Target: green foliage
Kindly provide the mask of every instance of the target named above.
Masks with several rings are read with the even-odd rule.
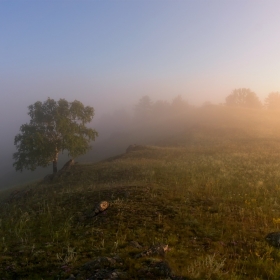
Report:
[[[94,140],[97,135],[96,131],[85,126],[85,124],[91,121],[94,115],[94,108],[87,106],[85,107],[82,103],[76,100],[73,102],[69,102],[64,99],[58,101],[48,98],[44,103],[39,101],[28,107],[29,111],[28,115],[31,119],[29,124],[25,124],[20,127],[21,133],[15,136],[15,144],[18,151],[12,156],[15,160],[14,165],[16,169],[21,171],[25,168],[31,170],[35,170],[38,165],[44,167],[53,162],[57,162],[58,153],[67,150],[70,157],[75,157],[85,153],[90,147],[90,141]]]
[[[226,99],[226,105],[239,107],[256,108],[260,108],[262,105],[259,99],[256,94],[249,89],[244,88],[234,89],[233,91]]]

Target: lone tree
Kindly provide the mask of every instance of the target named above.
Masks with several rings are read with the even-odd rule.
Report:
[[[257,95],[249,89],[245,88],[238,88],[240,89],[235,89],[230,95],[226,97],[226,105],[239,107],[256,108],[261,108],[262,106],[262,104]]]
[[[94,111],[93,107],[85,106],[79,101],[69,102],[64,99],[57,101],[49,98],[44,102],[37,102],[28,107],[31,119],[29,124],[23,124],[20,128],[21,133],[15,136],[14,143],[18,151],[12,155],[15,161],[13,165],[15,169],[21,171],[24,169],[35,170],[37,166],[47,167],[52,161],[53,165],[53,174],[57,172],[58,153],[67,150],[69,156],[74,157],[85,153],[90,147],[90,142],[93,141],[98,134],[94,129],[87,128],[85,124],[90,122],[94,115]]]

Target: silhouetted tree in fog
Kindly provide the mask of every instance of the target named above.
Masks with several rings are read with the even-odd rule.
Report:
[[[269,109],[276,110],[280,110],[280,93],[278,92],[273,92],[268,95],[268,96],[265,100],[265,106]]]
[[[226,105],[231,106],[241,107],[254,108],[261,108],[262,106],[262,104],[257,95],[249,89],[243,88],[239,88],[241,89],[235,89],[230,95],[226,97]]]
[[[182,113],[189,109],[190,107],[189,103],[185,100],[183,99],[181,95],[178,95],[178,96],[174,98],[171,104],[171,109],[173,114],[176,113],[174,114]]]
[[[141,98],[135,106],[135,118],[137,121],[141,121],[144,122],[150,119],[152,111],[152,107],[153,103],[150,97],[146,95]]]

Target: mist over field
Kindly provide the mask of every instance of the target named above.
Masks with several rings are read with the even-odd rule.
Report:
[[[79,0],[31,1],[1,0],[0,6],[0,279],[116,279],[216,279],[235,280],[280,279],[280,73],[279,69],[280,61],[280,1],[272,0],[194,0],[115,0],[97,1]]]
[[[98,113],[98,108],[94,107],[96,115],[94,116],[93,121],[87,126],[97,130],[99,135],[92,144],[92,149],[85,155],[78,157],[76,161],[97,162],[118,154],[124,153],[128,145],[136,143],[139,144],[154,144],[165,137],[170,137],[176,129],[177,124],[173,123],[172,128],[164,122],[168,121],[175,122],[171,119],[175,117],[178,122],[178,128],[183,120],[179,121],[178,118],[180,111],[175,111],[179,108],[183,114],[183,110],[188,109],[186,114],[190,114],[189,109],[194,108],[179,96],[169,101],[162,100],[152,101],[149,96],[144,96],[133,104],[115,108],[109,104],[110,110],[105,113]],[[21,184],[40,179],[51,172],[51,165],[46,168],[42,168],[38,167],[35,172],[26,170],[22,172],[16,172],[13,166],[14,161],[12,157],[16,150],[14,143],[15,136],[20,132],[19,129],[22,124],[29,122],[30,118],[27,114],[29,109],[25,107],[25,112],[17,121],[11,122],[7,126],[3,126],[1,141],[1,159],[2,157],[0,172],[0,184],[1,188],[6,188],[15,185]],[[59,155],[59,169],[69,159],[66,150],[64,153]]]
[[[26,171],[22,173],[14,172],[12,155],[15,151],[14,138],[17,134],[21,125],[29,122],[27,106],[39,101],[45,101],[49,97],[55,100],[63,98],[70,102],[78,99],[86,106],[92,106],[95,110],[95,116],[90,126],[99,131],[99,136],[93,144],[93,150],[76,160],[95,162],[123,152],[129,144],[160,144],[164,138],[171,139],[177,133],[181,133],[197,124],[210,122],[220,118],[221,107],[234,89],[249,88],[254,91],[263,105],[269,93],[280,91],[278,67],[280,63],[279,49],[280,43],[278,33],[280,24],[278,15],[279,3],[274,1],[269,2],[248,0],[240,2],[232,1],[221,2],[217,0],[211,1],[137,1],[130,1],[26,1],[1,1],[0,6],[0,33],[1,37],[0,52],[0,117],[1,121],[0,152],[0,189],[38,179],[51,172],[51,167],[45,169],[39,168],[34,172]],[[153,105],[152,112],[136,112],[135,107],[143,96],[148,96]],[[178,95],[188,104],[183,111],[171,105]],[[208,109],[203,104],[215,104],[212,114],[202,117]],[[59,168],[67,159],[67,152],[59,160]]]
[[[46,174],[52,173],[52,168],[40,168],[33,172],[18,173],[11,171],[1,176],[1,187],[21,186],[1,192],[1,234],[4,238],[1,247],[3,261],[0,265],[5,276],[19,275],[26,279],[40,279],[44,276],[54,279],[53,275],[60,275],[63,280],[73,274],[79,279],[86,279],[86,274],[99,272],[99,267],[82,273],[86,263],[98,261],[114,254],[120,255],[126,265],[120,264],[127,279],[138,279],[143,270],[139,269],[151,259],[141,245],[153,246],[157,241],[173,248],[154,256],[152,261],[169,267],[164,275],[171,275],[171,270],[183,279],[204,279],[204,275],[208,275],[207,279],[252,279],[252,275],[257,279],[279,279],[279,243],[274,237],[278,237],[279,219],[280,145],[280,93],[270,93],[263,104],[251,89],[239,88],[227,95],[223,104],[204,103],[200,106],[194,106],[181,96],[176,96],[170,100],[153,99],[145,95],[129,107],[113,110],[95,119],[89,126],[97,129],[100,135],[93,144],[93,149],[74,159],[79,162],[43,181]],[[98,201],[107,202],[109,209],[97,216],[94,206]],[[66,154],[60,155],[58,165],[59,170],[68,159]],[[157,275],[149,278],[162,279],[163,272],[157,269],[152,272]],[[141,243],[137,248],[131,247],[131,239]],[[16,261],[17,265],[7,269],[7,265]],[[137,144],[125,151],[130,144]],[[215,264],[209,268],[208,262]],[[20,248],[25,248],[20,255]],[[49,254],[41,254],[42,250]],[[8,258],[11,254],[16,258]]]
[[[143,145],[175,146],[186,145],[185,140],[180,143],[180,138],[191,137],[195,134],[208,132],[206,136],[211,138],[217,133],[233,135],[250,139],[250,137],[277,138],[280,130],[278,126],[280,97],[279,93],[270,94],[266,99],[266,103],[262,104],[255,93],[248,89],[237,89],[226,97],[224,103],[214,104],[206,102],[199,106],[193,105],[179,95],[170,100],[153,100],[148,95],[143,96],[132,105],[121,108],[112,109],[104,114],[97,114],[88,126],[97,130],[99,135],[92,144],[92,149],[85,154],[74,159],[79,163],[91,163],[100,161],[126,152],[127,147],[132,144]],[[45,168],[38,167],[35,171],[16,172],[12,165],[14,161],[12,157],[15,150],[13,143],[15,135],[19,133],[20,120],[9,127],[3,129],[5,137],[1,138],[2,155],[0,174],[0,185],[2,189],[42,179],[48,174],[52,173],[52,166]],[[66,151],[59,155],[58,166],[59,170],[69,158]],[[27,109],[24,117],[29,121],[27,114]],[[98,113],[98,108],[94,110]]]

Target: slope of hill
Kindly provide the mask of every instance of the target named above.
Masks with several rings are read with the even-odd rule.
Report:
[[[245,129],[242,122],[239,126],[234,125],[222,126],[221,121],[194,125],[157,146],[141,146],[129,152],[95,164],[77,164],[54,180],[30,185],[2,194],[0,217],[0,269],[2,279],[280,279],[280,255],[278,249],[270,246],[265,240],[266,234],[279,230],[280,220],[280,138],[271,125],[267,125],[264,118],[260,118],[259,125],[251,126]],[[95,206],[101,201],[108,201],[110,205],[106,211],[95,216]]]

